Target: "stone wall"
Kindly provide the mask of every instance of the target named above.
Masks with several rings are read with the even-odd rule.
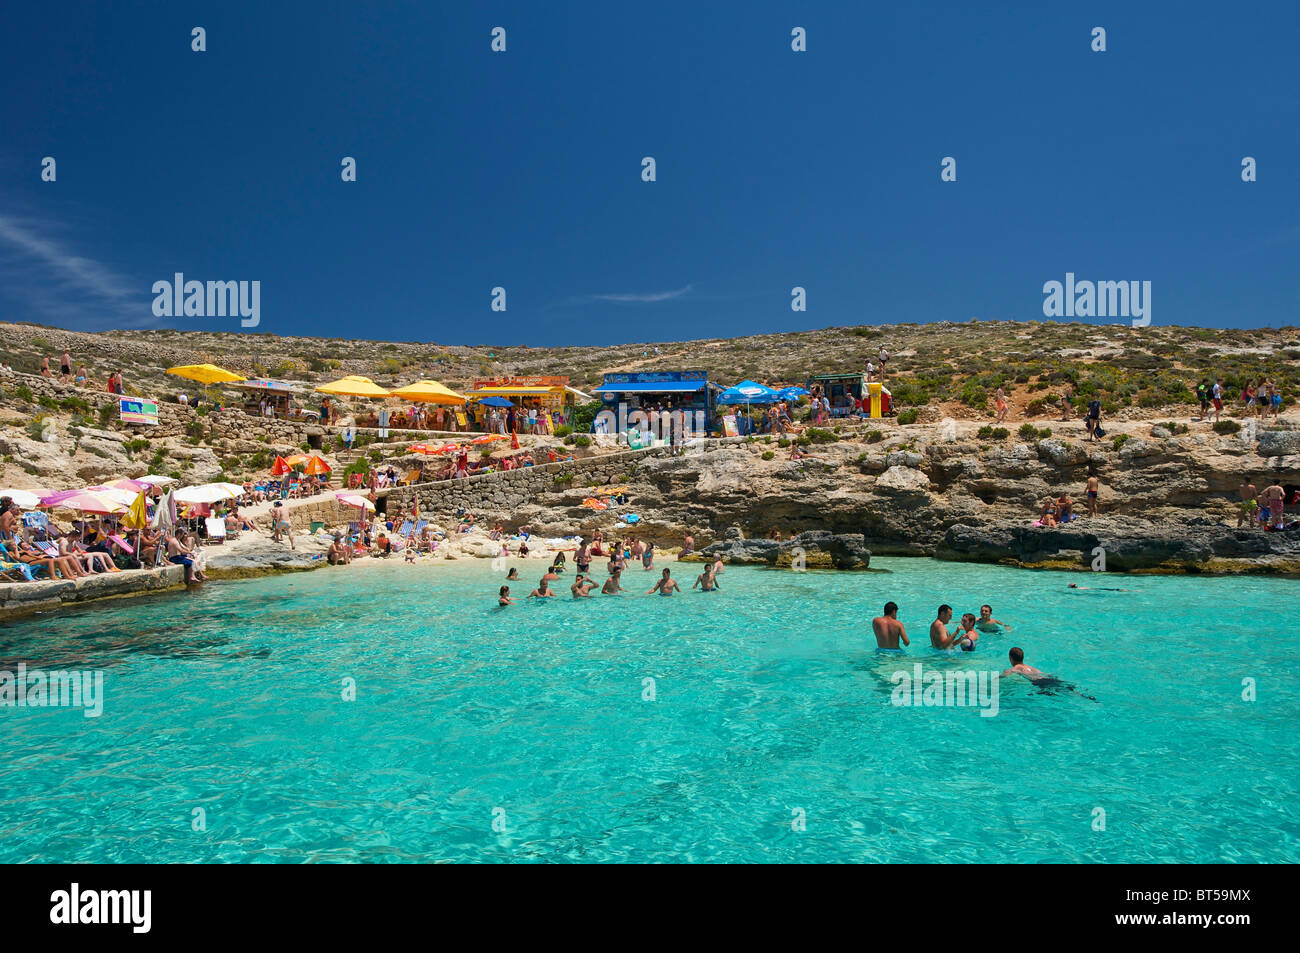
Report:
[[[133,570],[116,573],[108,573],[67,580],[52,580],[44,579],[12,583],[0,583],[0,620],[10,619],[37,612],[49,611],[65,605],[98,599],[161,591],[184,586],[184,567],[177,565],[167,565],[156,569]]]

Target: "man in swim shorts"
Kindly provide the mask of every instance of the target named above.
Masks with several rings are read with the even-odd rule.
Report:
[[[273,529],[273,538],[274,542],[281,542],[281,534],[287,534],[291,550],[296,548],[292,531],[292,525],[281,501],[276,501],[273,505],[272,515]]]
[[[670,568],[663,568],[661,579],[646,594],[652,594],[656,592],[664,596],[671,596],[674,591],[681,591],[677,582],[670,577]]]
[[[976,624],[981,631],[988,632],[995,632],[1002,628],[1007,632],[1011,631],[1011,627],[992,617],[992,610],[990,605],[986,604],[981,606],[980,613],[980,617]]]
[[[575,555],[575,562],[577,571],[584,574],[589,571],[591,558],[590,544],[585,540],[580,541],[580,545]]]
[[[910,645],[904,626],[897,618],[898,606],[890,600],[883,608],[883,615],[873,619],[872,628],[876,638],[878,648],[898,651],[900,638],[904,645]]]
[[[1257,487],[1244,476],[1238,489],[1239,495],[1239,510],[1237,526],[1239,529],[1245,522],[1253,526],[1259,510]]]
[[[1094,517],[1098,516],[1098,496],[1099,482],[1098,477],[1094,474],[1090,474],[1087,479],[1085,490],[1089,517]]]
[[[1272,485],[1266,488],[1260,496],[1260,504],[1268,510],[1269,522],[1269,527],[1275,529],[1282,529],[1285,506],[1285,492],[1279,479],[1275,479]]]

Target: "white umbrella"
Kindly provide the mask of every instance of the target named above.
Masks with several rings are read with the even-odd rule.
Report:
[[[226,483],[214,483],[182,488],[174,492],[174,497],[176,502],[187,504],[211,504],[225,501],[235,498],[243,493],[242,488]]]
[[[39,505],[41,497],[49,495],[49,491],[41,490],[0,489],[0,497],[9,496],[16,505],[25,510],[34,509]]]
[[[135,478],[137,482],[145,483],[154,486],[168,485],[174,483],[179,482],[175,477],[151,474]]]
[[[86,489],[100,496],[121,504],[129,508],[134,503],[138,493],[111,486],[93,486]]]
[[[359,495],[355,494],[337,493],[336,499],[345,505],[360,508],[372,512],[375,510],[374,504],[369,500]]]

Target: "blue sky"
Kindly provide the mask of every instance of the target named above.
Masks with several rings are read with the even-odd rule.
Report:
[[[1043,282],[1065,278],[1152,281],[1152,323],[1245,326],[1300,324],[1300,111],[1295,90],[1300,4],[1145,3],[856,5],[758,1],[742,3],[144,3],[25,5],[7,11],[0,46],[6,89],[0,113],[0,317],[78,328],[171,327],[240,331],[237,318],[155,318],[151,285],[180,271],[191,279],[261,281],[261,323],[256,331],[466,344],[569,344],[692,339],[865,323],[1042,318]],[[1258,182],[1241,182],[1242,156],[1257,158]],[[341,157],[357,158],[357,182],[340,181]],[[942,157],[957,158],[957,182],[940,182]],[[207,52],[191,51],[191,27],[207,29]],[[790,310],[793,286],[807,288],[807,312]],[[794,26],[807,28],[807,53],[790,50]],[[657,182],[641,181],[641,157],[656,158]],[[1090,50],[1092,27],[1107,29],[1107,52]],[[57,181],[41,182],[42,157],[56,158]],[[506,53],[489,49],[494,26],[506,28]],[[490,310],[493,287],[506,288],[506,312]]]

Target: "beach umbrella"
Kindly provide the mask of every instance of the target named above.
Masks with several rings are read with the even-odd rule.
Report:
[[[154,527],[164,531],[171,531],[175,526],[178,520],[174,496],[176,491],[167,490],[155,509],[151,522]]]
[[[57,494],[41,499],[42,507],[70,509],[88,513],[112,514],[125,512],[128,507],[104,495],[87,490],[76,490]],[[57,499],[54,503],[49,501]]]
[[[138,494],[122,520],[123,526],[128,529],[143,529],[148,523],[148,513],[145,493],[143,491]]]
[[[131,491],[133,494],[150,489],[150,484],[141,480],[127,478],[123,478],[106,485],[114,488]]]
[[[429,455],[435,454],[439,452],[441,448],[437,448],[421,443],[408,446],[408,452]]]
[[[111,486],[93,486],[87,487],[87,491],[111,500],[129,508],[134,503],[139,491],[134,492]]]
[[[315,388],[316,392],[342,396],[371,397],[388,397],[390,392],[376,384],[370,379],[355,375],[350,375]]]
[[[433,453],[440,454],[452,453],[461,449],[459,445],[455,443],[448,443],[434,450]]]
[[[481,445],[501,440],[509,439],[502,434],[486,434],[470,440],[470,443],[474,445]]]
[[[727,404],[773,403],[779,399],[777,392],[763,385],[750,380],[745,380],[719,394],[716,403]]]
[[[485,398],[481,398],[478,402],[483,405],[497,407],[510,407],[514,406],[513,402],[503,397],[491,396]]]
[[[285,462],[292,468],[305,464],[310,458],[307,454],[295,454],[283,458]]]
[[[330,472],[332,468],[318,455],[313,455],[304,466],[304,472],[309,475],[318,475]]]
[[[239,382],[245,381],[246,378],[223,368],[210,364],[201,364],[174,367],[167,369],[165,373],[199,382],[205,384]]]
[[[424,402],[449,405],[462,405],[467,402],[467,398],[436,381],[424,379],[389,392],[390,396],[396,397],[416,402]]]
[[[338,493],[335,498],[341,503],[345,505],[362,509],[372,513],[375,509],[374,504],[366,498],[356,494]]]
[[[811,393],[803,387],[795,386],[780,389],[777,393],[781,399],[792,400],[796,400]]]
[[[176,502],[187,504],[211,504],[225,501],[235,498],[243,493],[243,488],[227,483],[213,483],[183,488],[171,494]]]
[[[0,497],[8,496],[17,505],[22,509],[28,510],[37,508],[40,504],[41,497],[50,495],[49,491],[37,490],[1,489]]]
[[[144,483],[152,487],[167,485],[174,483],[179,482],[175,477],[151,474],[137,478],[136,482]]]
[[[270,470],[271,475],[276,476],[282,476],[291,472],[292,467],[284,457],[277,456],[274,461]]]

